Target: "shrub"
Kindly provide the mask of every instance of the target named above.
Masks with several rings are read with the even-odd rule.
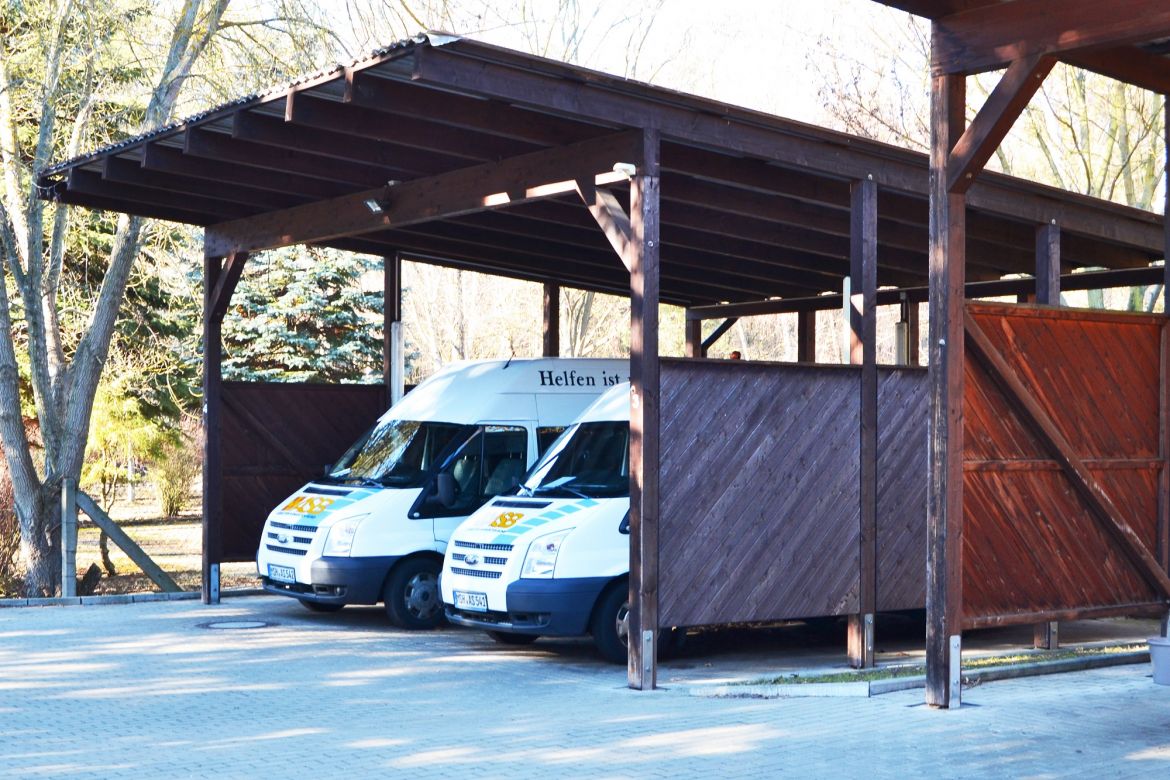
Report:
[[[152,459],[151,474],[156,485],[159,499],[161,513],[167,518],[174,518],[189,505],[193,495],[192,486],[201,471],[201,449],[196,438],[183,430],[159,444]]]
[[[23,575],[20,559],[20,533],[18,520],[16,515],[13,490],[6,468],[0,468],[0,597],[19,597],[23,587]]]

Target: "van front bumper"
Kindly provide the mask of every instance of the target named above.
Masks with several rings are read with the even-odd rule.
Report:
[[[613,577],[550,579],[520,579],[508,585],[506,596],[507,611],[477,612],[457,609],[446,604],[445,611],[447,619],[456,625],[490,631],[548,636],[579,636],[588,633],[590,617],[598,597],[604,588],[613,581]]]
[[[384,582],[387,574],[401,556],[378,556],[374,557],[323,557],[311,562],[310,583],[286,583],[273,580],[267,577],[261,577],[264,590],[270,593],[293,597],[304,601],[333,605],[359,604],[370,605],[380,602]]]

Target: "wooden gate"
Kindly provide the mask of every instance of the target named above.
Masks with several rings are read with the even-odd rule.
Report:
[[[1164,610],[1170,587],[1167,571],[1167,516],[1170,475],[1167,471],[1167,318],[1159,316],[969,303],[966,316],[968,357],[965,370],[964,511],[962,557],[962,628]]]
[[[387,408],[386,388],[381,385],[343,385],[224,382],[222,392],[223,519],[220,551],[210,559],[214,562],[254,560],[265,518],[277,503],[307,481],[321,474],[326,464],[334,462]]]

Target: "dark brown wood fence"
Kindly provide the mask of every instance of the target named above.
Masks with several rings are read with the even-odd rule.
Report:
[[[962,581],[963,627],[1032,622],[1092,615],[1128,614],[1165,604],[1167,556],[1166,386],[1167,352],[1165,317],[1032,307],[970,304],[967,311],[967,360],[965,376],[963,576]]]
[[[668,360],[662,362],[661,525],[659,539],[659,605],[662,625],[700,625],[844,614],[857,611],[860,553],[859,397],[861,372],[856,367]],[[920,369],[882,369],[879,378],[878,600],[880,609],[920,608],[924,605],[925,531],[926,374]]]
[[[326,464],[334,462],[387,408],[386,389],[380,385],[270,384],[224,382],[222,391],[223,505],[222,548],[212,562],[245,561],[254,559],[265,518],[277,503],[313,477],[320,476]]]

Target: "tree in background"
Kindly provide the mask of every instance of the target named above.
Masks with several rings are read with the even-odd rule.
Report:
[[[244,381],[341,382],[379,382],[382,375],[383,304],[381,260],[324,248],[294,247],[259,254],[251,258],[235,292],[223,325],[224,354],[223,371],[224,379]],[[376,274],[377,290],[361,290],[362,276]]]

